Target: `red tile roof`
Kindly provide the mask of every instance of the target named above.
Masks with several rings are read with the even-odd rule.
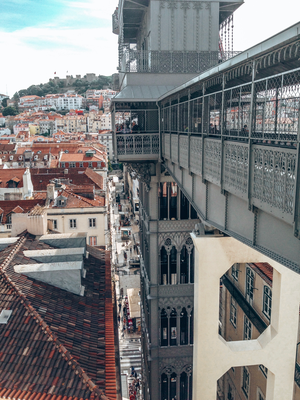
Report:
[[[266,281],[272,286],[273,274],[273,268],[270,264],[266,263],[252,263],[251,265],[256,272]]]
[[[109,253],[100,250],[91,252],[89,258],[83,260],[87,276],[81,280],[85,288],[85,296],[79,296],[15,272],[13,266],[19,264],[36,263],[23,255],[23,250],[38,250],[52,248],[47,245],[37,241],[30,235],[26,234],[20,237],[17,243],[6,248],[0,254],[0,308],[13,310],[7,324],[0,325],[0,398],[65,400],[86,399],[108,399],[103,395],[104,389],[109,399],[116,399],[116,378],[114,361],[115,353],[113,334],[112,294],[111,287]]]
[[[69,180],[70,183],[77,185],[90,184],[94,184],[96,190],[103,190],[103,177],[94,171],[89,168],[83,169],[85,168],[67,169],[68,172],[66,174],[64,168],[37,168],[35,169],[31,169],[31,178],[33,186],[34,192],[46,190],[50,180],[56,179]],[[1,171],[0,176],[1,178]]]
[[[0,170],[0,188],[6,188],[8,187],[8,183],[9,181],[14,179],[14,180],[18,179],[18,182],[20,182],[18,186],[19,188],[23,187],[23,176],[26,170],[26,168],[20,168],[18,169],[4,169]]]
[[[86,208],[101,207],[105,206],[105,198],[97,195],[94,196],[94,199],[90,199],[85,197],[82,195],[81,196],[74,193],[67,189],[65,190],[59,190],[58,195],[67,198],[67,200],[66,205],[62,206],[56,206],[56,201],[54,200],[51,202],[50,207],[55,208],[62,208],[66,209],[73,208]]]
[[[4,224],[7,222],[7,216],[11,214],[12,213],[26,213],[30,211],[38,204],[42,206],[45,204],[45,200],[37,199],[33,199],[35,200],[8,200],[0,201],[0,215],[2,215],[2,218],[1,223]]]

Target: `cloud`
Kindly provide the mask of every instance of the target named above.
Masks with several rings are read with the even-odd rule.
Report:
[[[74,75],[79,74],[83,75],[88,72],[105,75],[110,75],[116,72],[117,62],[117,36],[112,34],[111,27],[111,16],[117,4],[117,0],[108,4],[103,5],[104,1],[98,2],[91,0],[85,2],[79,1],[64,1],[60,2],[60,11],[57,16],[49,18],[46,22],[28,26],[22,26],[12,31],[6,31],[0,28],[0,45],[2,56],[1,70],[0,81],[0,93],[6,93],[6,87],[11,97],[17,90],[25,88],[32,84],[46,83],[57,71],[56,76],[64,78],[67,72]],[[28,0],[14,0],[14,3],[25,4]]]

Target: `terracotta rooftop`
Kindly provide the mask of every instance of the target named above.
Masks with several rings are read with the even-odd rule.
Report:
[[[33,200],[8,200],[0,201],[0,215],[2,216],[1,223],[4,224],[7,222],[7,216],[11,214],[12,213],[25,213],[29,212],[38,204],[42,206],[45,204],[45,199],[35,199]]]
[[[61,400],[116,399],[116,380],[114,330],[110,264],[109,253],[88,247],[89,257],[84,259],[84,266],[87,276],[81,280],[85,288],[85,296],[79,296],[15,272],[14,265],[37,263],[24,255],[22,251],[50,249],[51,247],[36,240],[33,236],[26,233],[14,244],[0,252],[0,309],[13,310],[7,324],[0,324],[0,399]]]
[[[67,169],[68,173],[64,168],[37,168],[35,169],[31,169],[31,178],[34,190],[34,192],[42,191],[46,191],[50,180],[57,179],[69,180],[69,182],[75,185],[79,185],[94,184],[96,190],[103,190],[103,177],[94,171],[89,168],[83,169],[85,168]],[[1,171],[0,176],[1,178]]]
[[[9,181],[14,180],[15,182],[19,182],[18,187],[23,187],[23,176],[26,170],[26,168],[18,168],[14,169],[2,169],[0,172],[0,188],[6,188],[8,187],[8,183]]]
[[[252,263],[251,265],[256,272],[271,286],[272,286],[273,276],[273,268],[270,264],[266,263]]]
[[[105,198],[97,195],[94,196],[94,199],[90,199],[83,196],[84,195],[79,195],[74,193],[70,190],[64,189],[66,190],[59,190],[58,195],[58,196],[62,196],[67,198],[67,200],[66,205],[62,206],[58,206],[57,207],[55,199],[51,202],[50,207],[69,209],[70,208],[86,208],[101,207],[105,206]]]

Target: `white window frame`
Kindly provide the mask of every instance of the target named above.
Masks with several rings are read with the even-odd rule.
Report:
[[[70,168],[76,168],[76,162],[70,162],[69,164]]]
[[[250,267],[247,267],[246,270],[246,286],[245,290],[246,294],[246,299],[251,306],[253,305],[254,289],[254,285],[255,275],[253,271]]]
[[[96,228],[96,224],[97,226],[96,222],[96,218],[89,218],[89,228]]]
[[[271,288],[266,285],[264,286],[263,299],[263,313],[270,321],[271,317],[272,299],[272,292]]]
[[[238,281],[239,265],[240,264],[237,263],[233,264],[232,268],[231,275],[236,281]]]
[[[77,220],[75,219],[69,219],[69,225],[70,229],[76,229],[77,227]]]
[[[236,328],[237,322],[237,308],[235,299],[231,296],[230,313],[230,321],[232,325]]]
[[[252,336],[252,324],[251,322],[245,314],[244,317],[244,340],[251,340]]]
[[[250,374],[248,368],[244,366],[243,368],[242,377],[242,391],[247,399],[249,398],[250,386]]]

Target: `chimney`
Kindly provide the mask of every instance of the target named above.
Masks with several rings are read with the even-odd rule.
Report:
[[[54,200],[56,196],[55,195],[55,184],[51,183],[47,185],[47,202],[49,203],[53,200]]]

